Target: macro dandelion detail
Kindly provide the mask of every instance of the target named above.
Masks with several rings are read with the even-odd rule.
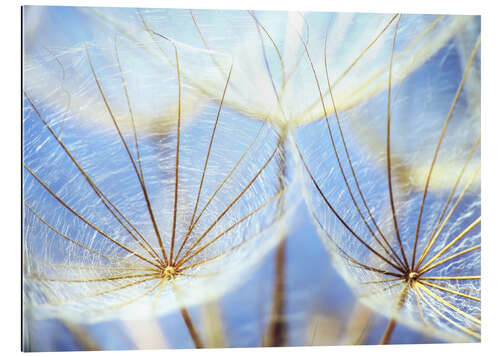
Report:
[[[406,15],[399,15],[389,30],[392,34],[392,50],[387,56],[386,91],[349,111],[327,114],[326,103],[336,108],[335,88],[321,99],[325,106],[323,121],[296,129],[296,150],[298,162],[302,167],[303,184],[311,215],[327,248],[332,254],[334,264],[364,303],[389,316],[390,322],[380,343],[388,343],[396,320],[448,340],[480,339],[480,221],[480,121],[477,92],[470,96],[471,88],[477,89],[479,79],[480,37],[477,19],[468,24],[460,38],[469,40],[465,46],[458,40],[451,41],[440,51],[447,51],[444,57],[438,55],[428,61],[413,75],[399,77],[399,84],[394,84],[397,57],[399,29]],[[328,75],[325,47],[324,72]]]
[[[378,312],[390,320],[380,343],[389,343],[397,322],[410,326],[413,336],[429,336],[439,341],[479,340],[481,323],[480,270],[480,18],[473,16],[273,12],[266,11],[51,7],[23,7],[23,313],[26,321],[60,320],[84,349],[101,348],[90,338],[95,324],[123,322],[132,340],[144,330],[161,348],[177,346],[161,318],[175,314],[184,325],[187,342],[182,347],[227,347],[373,343],[372,326]],[[138,338],[137,349],[148,344]],[[297,283],[306,275],[307,285]],[[203,318],[195,318],[199,307]]]
[[[24,269],[26,306],[35,316],[67,318],[72,321],[96,321],[105,319],[163,314],[173,309],[180,309],[188,322],[186,306],[212,300],[243,280],[243,276],[281,239],[286,217],[292,210],[292,204],[286,200],[290,184],[283,177],[281,186],[275,185],[280,159],[280,137],[271,126],[250,120],[224,107],[224,98],[231,79],[232,64],[227,61],[225,86],[221,87],[219,101],[210,101],[183,82],[189,60],[200,61],[207,51],[185,47],[160,34],[154,34],[158,53],[173,62],[161,61],[134,45],[130,48],[119,37],[112,40],[108,47],[85,46],[59,52],[48,48],[26,61],[24,95],[24,203],[25,211],[24,254],[26,263]],[[194,91],[198,96],[200,115],[194,120],[183,109],[192,99]],[[148,108],[135,106],[135,97],[148,94]],[[60,71],[60,81],[55,86],[49,70]],[[287,213],[277,208],[287,202]],[[200,347],[199,335],[194,337],[196,347]]]

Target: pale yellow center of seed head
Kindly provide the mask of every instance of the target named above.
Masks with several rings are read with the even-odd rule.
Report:
[[[411,280],[415,280],[418,276],[419,275],[415,272],[410,272],[408,276],[409,279]]]
[[[171,266],[167,266],[163,271],[163,277],[168,279],[174,276],[175,274],[175,268]]]

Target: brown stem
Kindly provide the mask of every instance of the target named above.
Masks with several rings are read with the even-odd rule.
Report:
[[[380,341],[379,344],[384,345],[389,344],[396,324],[396,320],[393,318],[391,318],[388,323],[383,336]]]
[[[275,264],[276,273],[275,274],[275,283],[273,295],[273,303],[271,317],[263,346],[270,347],[285,346],[287,338],[287,324],[283,317],[285,305],[285,272],[286,240],[283,240],[279,245],[277,250]]]
[[[399,313],[403,306],[406,300],[409,286],[409,283],[406,283],[403,288],[398,295],[396,303],[395,310],[393,317],[389,321],[385,330],[384,334],[379,343],[380,344],[384,345],[389,343],[391,339],[394,329],[396,325],[396,317]]]
[[[196,329],[186,308],[182,307],[180,311],[190,335],[196,348],[203,348],[204,346],[198,333]]]
[[[275,284],[273,294],[273,302],[271,316],[265,337],[263,345],[267,347],[272,347],[285,346],[287,341],[287,323],[283,317],[285,308],[285,273],[286,251],[286,238],[284,236],[277,249],[275,260]],[[278,190],[282,190],[285,184],[286,166],[286,149],[284,143],[285,134],[281,131],[279,146],[280,157],[279,161],[278,186]],[[278,215],[282,215],[284,202],[281,196],[279,204]]]
[[[61,320],[62,323],[70,333],[75,340],[75,341],[83,350],[88,351],[96,351],[101,350],[99,345],[89,334],[87,330],[83,325],[79,325],[65,320]]]

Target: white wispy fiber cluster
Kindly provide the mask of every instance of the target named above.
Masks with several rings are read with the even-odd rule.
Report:
[[[302,168],[303,185],[307,203],[319,234],[333,257],[333,263],[363,302],[394,320],[447,340],[456,341],[480,338],[480,223],[481,219],[480,188],[480,18],[473,18],[433,56],[411,74],[398,77],[397,70],[404,39],[400,40],[400,31],[406,19],[399,16],[387,31],[391,38],[389,50],[379,59],[388,65],[382,76],[385,80],[385,91],[348,110],[324,116],[322,120],[296,128],[295,135],[297,159]],[[325,106],[339,106],[335,88],[322,97]],[[416,27],[411,30],[418,37],[422,30]],[[329,63],[323,63],[323,70],[329,71]]]
[[[283,238],[287,219],[293,212],[294,203],[288,199],[295,185],[282,176],[283,138],[272,125],[246,117],[225,106],[225,96],[233,79],[231,57],[187,46],[151,31],[149,40],[140,43],[117,35],[105,41],[63,48],[33,45],[25,59],[24,74],[23,142],[24,156],[24,306],[36,317],[60,317],[74,321],[90,322],[115,318],[145,318],[213,299],[242,282],[266,253]],[[214,99],[206,96],[191,81],[207,82],[213,80]],[[217,56],[218,67],[210,66],[209,56]]]
[[[84,11],[129,37],[138,40],[145,24],[152,30],[169,36],[188,45],[230,55],[234,59],[233,79],[226,97],[226,105],[251,117],[289,126],[315,121],[324,115],[322,104],[317,89],[316,79],[312,74],[308,56],[313,62],[324,96],[330,86],[336,86],[337,110],[342,111],[356,106],[386,88],[387,57],[390,53],[392,37],[387,29],[397,21],[395,14],[307,13],[283,12],[150,9],[140,10],[138,17],[136,10],[103,8]],[[393,71],[396,82],[410,74],[459,33],[470,20],[470,16],[407,15],[400,25],[399,34],[400,45]],[[209,82],[196,81],[210,96],[216,96],[215,87]],[[327,80],[324,70],[324,41],[328,41],[327,58],[330,74]],[[220,67],[219,58],[213,57],[206,65]],[[333,106],[327,102],[327,114],[333,114]]]

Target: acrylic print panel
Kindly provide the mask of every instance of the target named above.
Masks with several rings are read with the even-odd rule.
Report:
[[[480,16],[395,14],[25,6],[22,10],[23,28],[23,246],[23,350],[28,351],[96,350],[466,342],[481,340],[480,67]]]

